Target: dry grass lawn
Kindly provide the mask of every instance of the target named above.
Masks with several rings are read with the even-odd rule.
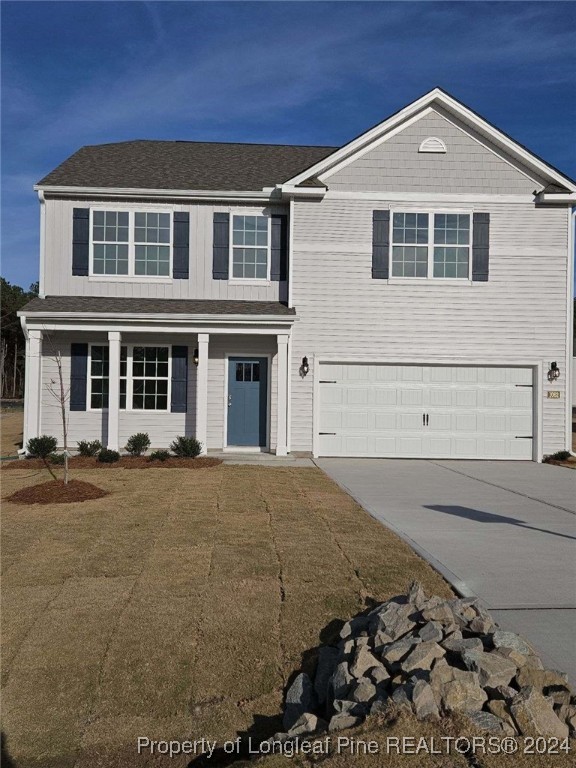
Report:
[[[0,451],[0,456],[16,456],[18,450],[22,444],[22,433],[23,411],[21,408],[16,410],[3,410],[0,414],[0,434],[1,438]]]
[[[222,466],[198,470],[78,471],[72,475],[102,487],[111,495],[80,504],[19,506],[4,502],[2,518],[3,724],[8,752],[16,768],[130,768],[134,766],[187,766],[191,757],[138,756],[135,739],[232,739],[244,731],[263,739],[278,730],[283,688],[293,671],[310,662],[310,652],[339,620],[348,618],[372,600],[378,601],[404,590],[411,579],[419,579],[428,591],[447,596],[451,592],[441,578],[394,535],[370,517],[319,470]],[[46,480],[46,471],[24,469],[1,473],[4,497],[18,488]],[[458,767],[466,765],[461,759],[418,759],[405,765]],[[382,756],[363,762],[330,757],[328,766],[379,765]],[[400,724],[410,734],[435,732],[441,726]],[[482,760],[477,766],[500,767]]]

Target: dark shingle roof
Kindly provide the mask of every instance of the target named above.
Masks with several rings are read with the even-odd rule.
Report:
[[[256,191],[286,181],[336,151],[336,147],[166,141],[137,140],[132,141],[83,147],[43,178],[38,184],[58,186],[195,190]]]
[[[23,314],[36,313],[82,313],[139,314],[161,315],[168,314],[197,315],[225,315],[288,316],[295,315],[295,310],[279,302],[222,300],[196,300],[81,296],[80,296],[48,296],[43,299],[35,297],[20,310]]]

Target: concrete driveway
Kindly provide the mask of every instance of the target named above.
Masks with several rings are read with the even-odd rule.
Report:
[[[523,635],[538,649],[547,665],[567,672],[572,683],[576,683],[576,472],[567,468],[524,462],[388,460],[352,459],[321,459],[315,462],[369,512],[411,544],[413,548],[436,567],[462,594],[479,596],[500,625]]]

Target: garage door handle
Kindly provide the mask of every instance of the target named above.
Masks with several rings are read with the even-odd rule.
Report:
[[[429,422],[429,414],[426,414],[426,426],[428,426]]]
[[[426,426],[426,416],[427,415],[423,414],[423,426]]]

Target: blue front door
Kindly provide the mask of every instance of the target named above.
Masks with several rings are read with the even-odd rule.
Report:
[[[227,445],[232,446],[266,446],[267,418],[267,358],[257,357],[230,357],[228,364],[228,394]]]

